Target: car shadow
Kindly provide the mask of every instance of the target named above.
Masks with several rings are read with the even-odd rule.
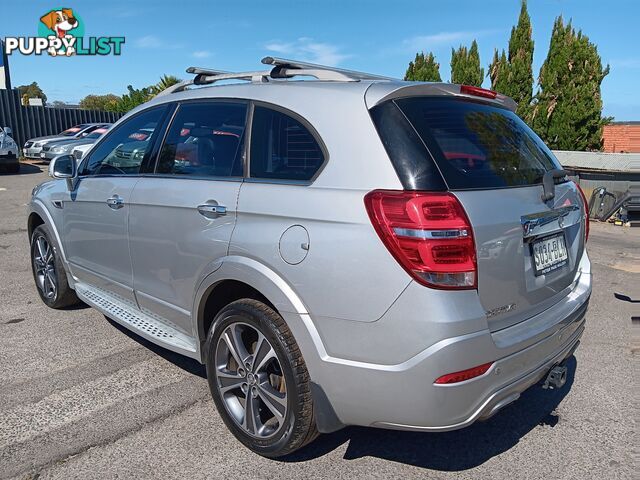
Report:
[[[39,173],[43,171],[43,169],[38,166],[38,165],[30,163],[26,163],[20,162],[20,170],[15,174],[32,174]]]
[[[465,429],[442,433],[428,433],[396,431],[361,427],[349,427],[335,433],[323,435],[303,449],[279,460],[286,462],[301,462],[322,456],[349,442],[343,459],[351,460],[367,457],[373,457],[437,471],[461,471],[477,467],[493,457],[511,449],[526,435],[537,426],[555,427],[563,419],[554,411],[572,387],[577,363],[573,355],[567,362],[568,372],[566,384],[561,389],[545,390],[538,384],[524,392],[519,400],[508,406],[486,422],[478,422]]]
[[[180,354],[171,351],[155,344],[135,333],[129,330],[106,316],[105,319],[115,328],[144,347],[189,373],[205,379],[207,378],[205,366],[195,360]]]

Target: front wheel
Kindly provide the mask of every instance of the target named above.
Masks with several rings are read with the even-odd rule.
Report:
[[[209,385],[216,406],[224,422],[237,439],[254,452],[267,457],[279,457],[295,451],[310,442],[318,435],[313,412],[309,377],[304,360],[292,334],[282,318],[273,309],[261,302],[251,299],[242,299],[229,304],[219,312],[208,334],[206,346],[206,366]]]
[[[73,290],[69,287],[65,271],[59,253],[52,242],[50,233],[45,225],[40,225],[34,229],[31,239],[31,257],[32,269],[34,278],[38,292],[43,302],[48,306],[55,309],[63,308],[80,302],[79,301]]]

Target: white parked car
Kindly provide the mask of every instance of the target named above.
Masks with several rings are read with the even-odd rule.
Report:
[[[11,136],[12,132],[11,127],[0,127],[0,171],[6,171],[10,173],[15,173],[19,172],[20,167],[18,159],[18,146]]]

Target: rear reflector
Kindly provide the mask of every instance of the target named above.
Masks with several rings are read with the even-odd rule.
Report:
[[[453,194],[444,192],[423,192],[376,190],[365,195],[365,205],[373,225],[386,247],[403,268],[418,282],[429,287],[444,289],[476,289],[477,272],[475,247],[471,225],[465,212],[459,201]]]
[[[462,382],[482,375],[488,371],[493,364],[493,361],[485,364],[481,365],[465,370],[444,375],[435,380],[434,384],[450,384]]]
[[[578,183],[574,182],[581,196],[583,203],[584,207],[584,211],[585,219],[584,217],[585,225],[585,245],[587,241],[589,234],[589,211],[588,202],[584,193],[580,186],[579,187]]]

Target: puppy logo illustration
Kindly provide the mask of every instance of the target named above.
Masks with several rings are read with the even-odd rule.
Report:
[[[73,13],[72,9],[64,8],[58,10],[53,10],[42,16],[40,20],[47,28],[55,33],[55,35],[49,35],[48,38],[53,40],[58,39],[63,43],[52,42],[52,46],[46,51],[52,56],[63,55],[70,56],[76,53],[74,45],[76,37],[68,32],[79,27],[79,22]],[[56,48],[55,43],[66,45],[64,47]]]
[[[15,52],[25,55],[48,55],[58,57],[92,56],[121,55],[123,46],[126,38],[122,36],[85,36],[85,22],[79,13],[69,8],[57,7],[42,15],[37,23],[37,36],[4,37],[4,42],[0,42],[0,47],[4,47],[0,53],[8,56]]]

